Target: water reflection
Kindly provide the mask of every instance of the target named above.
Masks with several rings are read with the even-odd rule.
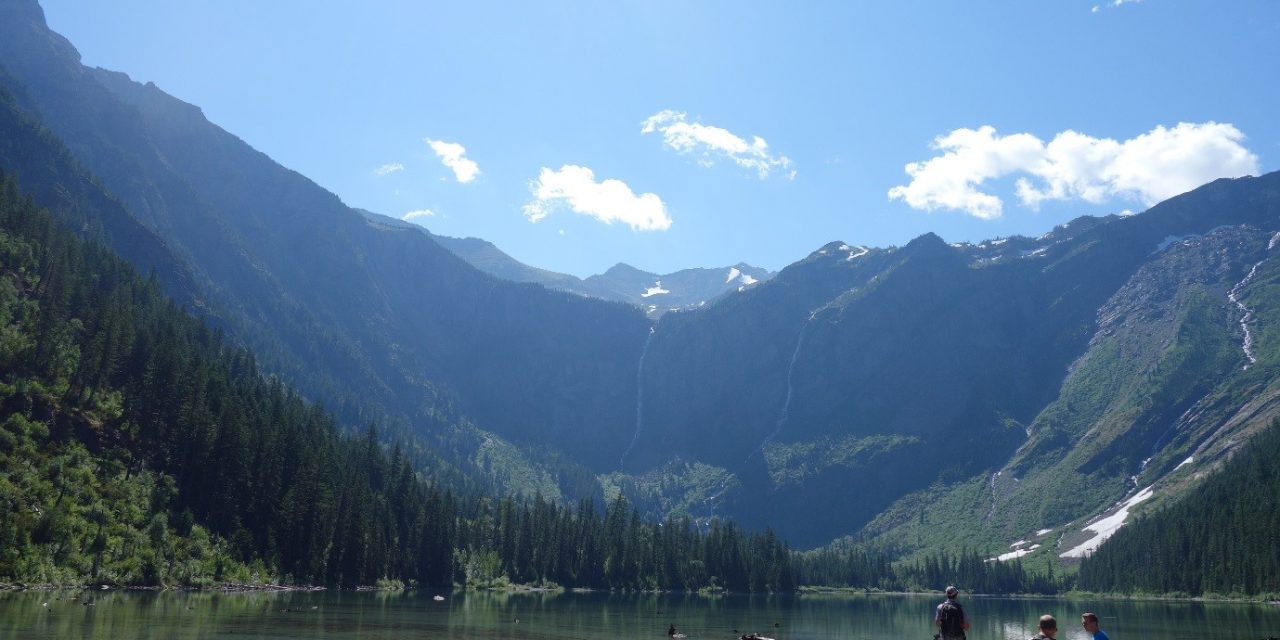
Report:
[[[859,639],[870,640],[928,639],[933,636],[932,613],[939,597],[838,595],[704,597],[672,594],[445,593],[445,601],[434,601],[432,593],[373,592],[269,593],[220,594],[168,592],[68,591],[0,594],[0,638],[49,639],[177,639],[238,638],[268,640],[291,638],[354,639],[446,638],[559,640],[620,638],[663,638],[670,623],[691,638],[733,638],[750,632],[783,640]],[[1078,620],[1084,610],[1099,613],[1103,629],[1114,637],[1207,638],[1261,638],[1280,635],[1280,607],[1265,605],[1075,599],[962,598],[973,621],[970,639],[1024,640],[1035,633],[1035,621],[1045,612],[1059,618],[1060,640],[1087,640]]]

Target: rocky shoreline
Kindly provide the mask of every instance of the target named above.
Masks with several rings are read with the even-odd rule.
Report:
[[[126,586],[107,584],[63,584],[41,583],[0,583],[0,592],[51,591],[130,591],[134,592],[155,591],[181,591],[235,593],[248,592],[309,592],[326,591],[327,587],[307,585],[228,583],[205,586]]]

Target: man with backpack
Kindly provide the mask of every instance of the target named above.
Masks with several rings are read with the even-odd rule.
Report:
[[[1056,619],[1051,615],[1046,614],[1041,616],[1038,623],[1039,633],[1029,640],[1056,640],[1057,626]]]
[[[970,626],[970,622],[964,610],[956,600],[958,589],[953,586],[948,586],[945,591],[946,600],[937,606],[934,622],[940,631],[937,637],[941,640],[966,640],[966,631]]]

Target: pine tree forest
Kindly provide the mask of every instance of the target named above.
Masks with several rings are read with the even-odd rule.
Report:
[[[162,296],[157,279],[141,277],[97,242],[78,238],[21,194],[11,175],[0,184],[0,486],[0,582],[198,585],[216,582],[280,582],[350,586],[390,583],[425,585],[522,583],[619,589],[727,589],[745,591],[792,590],[796,585],[790,550],[773,535],[745,532],[726,522],[698,529],[689,520],[646,523],[624,500],[563,506],[540,499],[465,499],[426,481],[397,444],[388,445],[372,423],[360,434],[347,433],[327,414],[258,370],[254,358]]]

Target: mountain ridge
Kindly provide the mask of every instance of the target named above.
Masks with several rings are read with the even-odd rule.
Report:
[[[207,316],[259,353],[270,370],[358,416],[364,404],[411,426],[423,439],[458,448],[457,458],[483,468],[494,451],[513,451],[538,486],[559,489],[561,500],[614,491],[658,515],[726,516],[809,547],[852,534],[907,557],[963,541],[993,555],[1012,536],[1051,527],[1057,543],[1074,549],[1090,535],[1063,522],[1110,513],[1154,485],[1152,500],[1132,505],[1136,513],[1175,496],[1190,469],[1176,466],[1187,452],[1213,461],[1275,414],[1280,392],[1270,386],[1280,307],[1268,234],[1280,231],[1280,174],[1216,181],[1131,216],[1081,217],[1041,235],[952,244],[930,233],[899,247],[869,248],[832,241],[759,283],[733,283],[735,267],[697,274],[733,289],[703,305],[664,305],[675,280],[620,266],[598,284],[639,301],[615,302],[494,278],[423,233],[370,217],[207,121],[197,108],[112,71],[85,69],[71,45],[35,19],[30,2],[0,6],[0,76],[22,108],[61,139],[70,153],[188,268]],[[1231,346],[1249,335],[1259,360],[1247,370],[1226,370]],[[971,526],[974,535],[942,540],[937,523]],[[1082,485],[1078,488],[1030,471],[1041,464]],[[1033,558],[1059,559],[1044,544]],[[490,436],[515,444],[485,448]]]
[[[539,284],[548,288],[604,300],[630,303],[643,309],[648,317],[655,320],[667,312],[698,307],[772,277],[772,272],[743,263],[717,268],[689,268],[666,274],[651,273],[621,262],[614,265],[603,273],[583,278],[527,265],[518,261],[487,240],[472,237],[459,238],[437,235],[418,225],[361,209],[356,210],[375,223],[402,228],[417,228],[447,249],[480,270],[504,280]]]

